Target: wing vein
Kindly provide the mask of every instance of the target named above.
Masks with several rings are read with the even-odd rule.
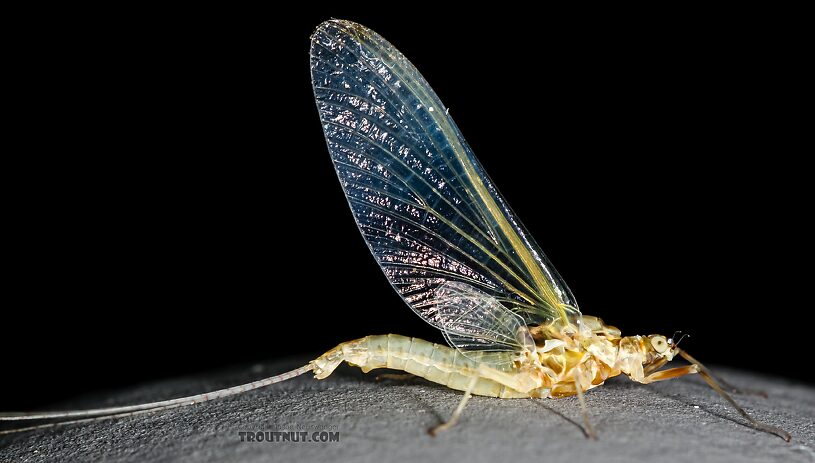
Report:
[[[344,48],[358,59],[358,62],[362,63],[371,72],[375,75],[378,75],[376,70],[368,63],[367,57],[363,59],[353,50],[345,45],[344,41],[339,40],[337,36],[333,36],[336,41]],[[417,116],[415,112],[409,105],[405,107],[414,120],[427,132],[426,127]],[[404,75],[408,73],[397,63],[395,65],[404,72],[400,75],[400,79],[407,87],[413,88],[409,79],[404,79]],[[460,182],[465,184],[455,169],[451,166],[447,158],[443,157],[445,162]],[[388,82],[380,78],[379,80],[390,90],[393,95],[399,95]],[[436,143],[432,137],[427,137],[438,153],[444,152]],[[476,205],[478,204],[469,189],[464,189],[470,198],[472,204]],[[483,212],[479,208],[475,211],[481,218],[486,225],[486,217]],[[354,35],[349,30],[342,25],[338,26],[350,35]],[[361,47],[365,46],[361,42],[357,42]],[[426,93],[422,92],[426,97]]]
[[[523,285],[527,292],[521,292],[514,288],[513,289],[517,294],[527,300],[527,302],[532,302],[536,293],[526,280],[517,275],[504,261],[491,252],[479,241],[475,239],[470,235],[462,230],[451,221],[431,208],[424,208],[425,211],[433,215],[469,241],[477,247],[505,270]],[[364,133],[354,128],[328,120],[323,120],[323,122],[336,126],[341,129],[356,133],[381,150],[389,154],[391,158],[400,163],[407,168],[410,169],[402,160],[395,156],[391,152],[369,138]],[[345,148],[360,155],[367,155],[356,150],[352,147],[344,145]],[[391,169],[391,174],[406,183],[407,182]],[[422,179],[425,184],[435,192],[434,186]],[[465,217],[463,218],[467,221],[483,234],[483,231],[473,224]],[[498,252],[504,252],[501,247],[495,246]],[[335,140],[331,141],[339,145],[343,145],[341,142]],[[439,193],[436,194],[444,199]],[[490,244],[495,244],[491,240]]]

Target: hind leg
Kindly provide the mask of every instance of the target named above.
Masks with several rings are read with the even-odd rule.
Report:
[[[433,428],[428,432],[435,437],[440,432],[448,429],[455,425],[463,411],[463,410],[470,398],[478,380],[479,376],[476,374],[471,379],[462,399],[449,420]]]
[[[414,379],[419,377],[411,373],[405,373],[401,374],[395,373],[384,373],[376,376],[375,379],[377,381],[386,380],[405,381]]]

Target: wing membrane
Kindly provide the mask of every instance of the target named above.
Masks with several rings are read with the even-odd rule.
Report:
[[[321,24],[312,36],[311,55],[312,83],[329,152],[360,231],[389,280],[410,307],[428,322],[445,331],[447,321],[436,308],[441,296],[456,282],[468,285],[519,314],[525,323],[542,323],[560,318],[566,321],[580,314],[571,292],[490,181],[439,99],[411,63],[382,37],[356,23],[334,20]],[[448,289],[436,292],[445,283]]]
[[[474,352],[479,352],[479,360],[494,364],[499,363],[509,365],[512,361],[512,356],[493,356],[485,361],[482,352],[507,352],[512,353],[524,350],[535,350],[535,344],[522,317],[505,307],[495,299],[467,284],[458,282],[446,282],[435,289],[433,303],[435,318],[443,325],[445,338],[450,345],[456,348],[466,356],[471,357]]]

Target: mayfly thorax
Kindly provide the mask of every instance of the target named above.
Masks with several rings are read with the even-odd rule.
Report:
[[[434,434],[456,423],[471,394],[505,398],[552,398],[576,395],[581,403],[587,435],[595,436],[585,412],[583,393],[621,374],[644,384],[697,373],[755,428],[790,440],[787,432],[758,422],[737,405],[727,393],[735,388],[714,377],[704,366],[677,346],[679,339],[660,335],[627,336],[598,318],[582,314],[571,291],[489,179],[438,97],[412,64],[400,52],[375,32],[349,21],[333,20],[322,23],[312,35],[310,57],[313,90],[329,153],[356,222],[374,257],[394,288],[413,311],[443,333],[448,346],[394,334],[370,336],[340,344],[299,369],[259,381],[202,395],[132,406],[66,412],[12,413],[0,415],[0,420],[72,419],[76,422],[151,412],[228,396],[276,383],[312,370],[317,379],[326,379],[342,361],[368,371],[379,368],[400,370],[466,393],[450,419],[432,430]],[[678,356],[690,364],[668,369],[660,369]]]

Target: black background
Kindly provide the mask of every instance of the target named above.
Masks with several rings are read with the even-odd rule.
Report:
[[[355,226],[327,154],[311,90],[308,65],[309,34],[321,21],[334,16],[357,21],[381,33],[413,61],[441,97],[491,177],[571,287],[584,313],[600,316],[628,334],[691,332],[683,347],[701,360],[803,379],[807,368],[798,353],[807,346],[809,270],[805,272],[805,221],[811,212],[808,155],[800,141],[812,128],[804,125],[799,30],[763,11],[574,11],[444,14],[312,6],[311,13],[223,10],[150,11],[50,10],[4,15],[15,26],[6,68],[9,75],[4,163],[3,410],[42,406],[78,393],[304,353],[316,355],[340,342],[369,334],[400,333],[442,342],[442,336],[405,307],[376,266]]]

